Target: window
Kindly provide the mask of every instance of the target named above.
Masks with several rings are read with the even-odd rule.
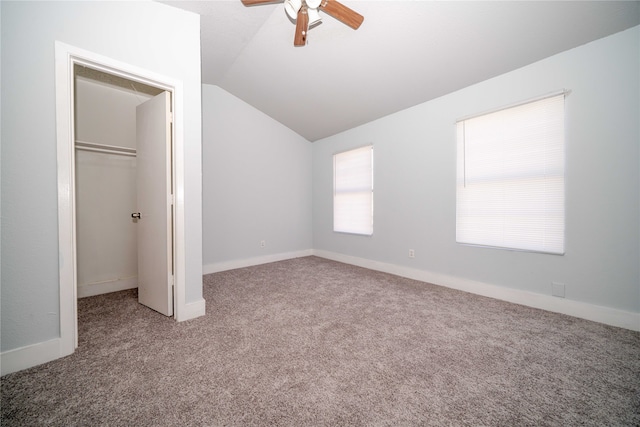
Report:
[[[565,205],[564,168],[564,92],[506,109],[457,121],[457,179],[456,240],[460,243],[559,254],[564,254]]]
[[[367,235],[372,235],[373,231],[373,146],[370,145],[333,155],[334,167],[334,231],[339,232]]]

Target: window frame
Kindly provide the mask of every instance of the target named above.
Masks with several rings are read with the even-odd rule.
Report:
[[[556,255],[564,255],[566,251],[566,150],[567,146],[566,123],[566,90],[561,90],[521,102],[459,119],[455,122],[456,128],[456,218],[455,223],[456,243],[471,246]],[[512,112],[521,107],[537,108],[544,101],[551,103],[557,101],[558,113],[562,115],[549,120],[555,132],[554,138],[558,138],[553,149],[556,157],[548,154],[540,155],[541,160],[555,166],[560,173],[549,173],[553,168],[540,168],[537,164],[528,165],[530,169],[507,172],[496,171],[491,178],[491,171],[483,176],[487,189],[493,183],[492,190],[498,192],[509,186],[509,196],[517,195],[512,198],[502,195],[508,201],[499,207],[503,210],[494,216],[498,208],[490,209],[487,199],[482,200],[486,205],[477,202],[471,216],[482,217],[482,209],[485,217],[495,220],[494,225],[500,223],[499,217],[503,222],[503,229],[495,235],[488,233],[482,237],[482,226],[476,225],[475,231],[470,231],[474,219],[469,219],[468,210],[461,216],[461,206],[467,209],[474,204],[469,202],[469,196],[476,197],[481,194],[481,190],[468,190],[467,141],[465,126],[467,121],[484,118],[490,120]],[[554,208],[547,210],[547,203],[555,198],[545,192],[543,197],[536,201],[545,205],[536,205],[524,190],[526,184],[533,186],[532,181],[545,182],[534,188],[543,188],[553,181],[556,189]],[[542,226],[513,226],[516,222],[526,223],[521,219],[512,220],[507,212],[522,211],[517,203],[521,198],[532,203],[533,208],[531,218],[543,224]],[[545,234],[550,230],[554,232],[555,242],[553,238],[548,240],[538,237]],[[526,134],[525,126],[518,127],[516,140]],[[538,230],[537,238],[526,238],[525,233],[532,230]],[[497,126],[491,138],[501,139],[496,134],[503,131],[503,127]],[[513,140],[504,138],[502,149],[510,150],[509,142]],[[476,219],[477,224],[490,225],[490,220]],[[517,235],[506,231],[510,226],[517,231]],[[527,147],[535,146],[542,137],[536,137],[535,142]]]
[[[332,156],[333,168],[333,193],[332,198],[333,206],[333,223],[332,228],[334,233],[347,234],[363,236],[372,236],[374,231],[374,147],[372,143],[334,153]],[[340,156],[366,149],[369,149],[370,161],[370,170],[369,185],[364,189],[347,191],[338,189],[337,163]],[[344,225],[337,226],[336,222],[337,216],[337,210],[339,209],[337,197],[339,193],[345,194],[358,194],[367,193],[369,200],[370,209],[368,209],[369,213],[367,217],[370,221],[366,229],[346,229]]]

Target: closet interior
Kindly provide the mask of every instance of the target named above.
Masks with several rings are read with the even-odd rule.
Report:
[[[130,216],[136,209],[136,106],[150,99],[162,90],[87,67],[76,65],[74,70],[75,155],[75,195],[76,217],[77,274],[78,298],[137,287],[137,255],[136,220]]]

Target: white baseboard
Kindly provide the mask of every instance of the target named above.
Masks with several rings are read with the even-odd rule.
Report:
[[[640,313],[636,313],[572,300],[494,285],[462,278],[386,263],[341,254],[322,250],[313,250],[313,255],[349,264],[446,287],[501,300],[593,321],[640,332]]]
[[[247,267],[290,259],[309,256],[313,255],[313,250],[309,249],[300,251],[274,254],[258,257],[214,263],[203,266],[203,274],[209,274],[229,270]]]
[[[0,354],[1,375],[5,375],[45,363],[49,362],[67,355],[62,353],[61,344],[61,340],[58,338],[51,340],[19,348],[7,351]]]
[[[125,278],[94,283],[82,284],[78,284],[78,298],[81,298],[99,295],[107,293],[136,288],[138,287],[138,282],[137,275]]]
[[[182,310],[179,311],[177,317],[176,315],[176,320],[179,322],[190,320],[205,315],[205,311],[206,303],[204,299],[200,299],[200,300],[193,302],[185,304]]]

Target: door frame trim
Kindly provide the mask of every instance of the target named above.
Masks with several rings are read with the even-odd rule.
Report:
[[[174,318],[179,321],[189,312],[186,306],[186,274],[184,197],[185,189],[184,146],[183,85],[182,81],[58,41],[55,41],[55,48],[57,171],[58,205],[59,270],[60,358],[73,353],[78,344],[77,321],[77,268],[76,245],[75,182],[75,171],[74,64],[82,65],[131,80],[136,81],[171,92],[173,119],[172,133],[173,143],[173,156],[172,169],[174,194],[173,245],[174,277]]]

